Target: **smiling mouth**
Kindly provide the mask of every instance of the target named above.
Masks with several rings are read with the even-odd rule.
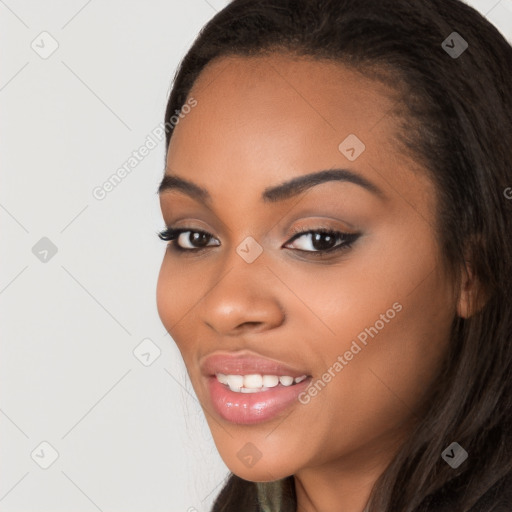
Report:
[[[295,378],[291,376],[283,376],[264,374],[250,374],[244,375],[232,374],[216,373],[215,376],[219,382],[234,392],[245,393],[255,393],[267,391],[274,388],[288,387],[299,383],[308,378],[309,376],[305,374]]]
[[[210,401],[214,409],[221,418],[231,423],[245,425],[252,425],[272,420],[288,408],[295,406],[300,402],[300,397],[311,383],[312,377],[305,374],[294,377],[285,375],[248,373],[240,374],[226,374],[218,372],[207,377],[206,385]]]

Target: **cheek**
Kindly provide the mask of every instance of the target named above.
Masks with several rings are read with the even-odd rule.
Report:
[[[201,339],[197,337],[198,330],[205,327],[199,320],[199,312],[205,298],[217,281],[211,278],[211,271],[207,271],[204,263],[190,264],[184,264],[177,262],[176,257],[166,254],[163,259],[157,282],[156,293],[157,310],[163,325],[174,341],[180,351],[185,363],[189,363],[190,359],[198,349]]]
[[[177,334],[180,328],[184,323],[188,302],[190,302],[190,293],[184,285],[184,281],[186,278],[184,269],[170,264],[169,257],[166,253],[163,260],[158,277],[156,291],[157,311],[164,326],[175,341],[181,339]]]
[[[167,331],[172,323],[170,319],[173,309],[173,299],[175,295],[172,291],[172,289],[170,277],[165,260],[166,256],[165,255],[159,272],[156,289],[156,301],[158,314]]]
[[[384,325],[387,331],[388,321],[396,323],[394,303],[406,304],[414,298],[414,294],[420,294],[419,301],[414,307],[420,310],[426,306],[422,319],[431,314],[439,307],[443,307],[444,296],[439,302],[438,294],[445,294],[446,289],[437,282],[429,284],[428,279],[438,266],[438,252],[429,232],[417,225],[396,227],[390,222],[367,234],[349,251],[336,262],[321,264],[308,263],[282,266],[278,271],[299,301],[294,300],[292,295],[285,306],[295,312],[294,317],[302,330],[318,332],[317,342],[330,343],[336,351],[350,345],[350,341],[363,331],[378,322],[378,326]],[[425,300],[425,304],[421,304],[421,294]],[[396,312],[396,318],[405,315]],[[387,317],[381,321],[381,314]],[[430,287],[426,289],[423,283]],[[287,300],[283,294],[283,301]]]
[[[304,298],[308,308],[307,315],[297,310],[295,316],[300,324],[299,332],[309,332],[308,351],[317,360],[316,369],[320,372],[333,366],[339,355],[348,354],[332,390],[345,405],[356,408],[383,414],[406,413],[408,407],[413,407],[432,382],[447,346],[451,323],[455,314],[455,305],[450,283],[441,266],[437,247],[429,232],[418,225],[399,233],[384,229],[372,238],[338,265],[319,267],[313,272],[288,277],[288,282],[301,283],[299,288],[294,288],[298,296]]]

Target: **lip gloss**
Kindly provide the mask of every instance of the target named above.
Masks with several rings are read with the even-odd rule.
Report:
[[[311,378],[309,377],[299,383],[288,386],[278,385],[265,391],[250,393],[235,392],[230,390],[229,387],[219,382],[216,376],[207,377],[207,384],[210,400],[216,412],[227,421],[239,424],[253,424],[271,420],[281,412],[298,402],[298,395],[308,387]]]

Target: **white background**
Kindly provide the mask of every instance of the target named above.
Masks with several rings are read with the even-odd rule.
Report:
[[[206,21],[228,2],[224,0],[154,0],[150,1],[94,0],[0,0],[0,107],[0,231],[0,329],[2,352],[0,359],[0,512],[76,512],[113,511],[178,512],[209,511],[228,471],[217,452],[176,347],[162,325],[156,309],[156,282],[165,245],[155,234],[163,228],[156,191],[164,169],[163,139],[102,201],[95,198],[91,191],[102,184],[145,142],[148,135],[162,122],[169,90],[177,65]],[[512,42],[512,0],[475,0],[468,2],[482,12]],[[56,254],[43,263],[31,249],[45,236],[58,248]],[[148,337],[151,355],[148,367],[135,357],[133,350]],[[53,38],[59,48],[45,60],[30,45],[50,50]],[[51,461],[51,448],[40,443],[48,442],[59,456],[46,470],[39,465]],[[44,30],[52,36],[39,36]]]

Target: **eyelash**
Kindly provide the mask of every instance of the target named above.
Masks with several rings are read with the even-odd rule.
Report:
[[[311,255],[315,258],[326,256],[342,251],[346,251],[350,249],[355,241],[359,238],[360,233],[348,233],[337,231],[322,227],[315,229],[302,230],[301,228],[296,228],[292,230],[294,236],[285,244],[287,245],[303,235],[308,234],[314,234],[319,233],[333,236],[337,239],[341,238],[344,242],[332,248],[324,250],[310,251],[299,249],[293,249]],[[179,246],[176,242],[179,235],[185,232],[198,233],[214,238],[209,233],[201,230],[193,229],[192,228],[167,228],[157,234],[160,239],[168,242],[168,247],[179,253],[198,253],[203,251],[209,247],[218,247],[218,245],[191,249],[185,249]]]

